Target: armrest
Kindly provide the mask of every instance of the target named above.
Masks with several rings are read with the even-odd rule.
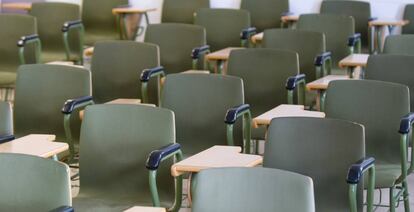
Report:
[[[330,52],[324,52],[316,57],[315,59],[316,73],[316,78],[318,79],[326,75],[329,75],[331,71],[332,63],[332,53]]]
[[[411,130],[412,126],[414,122],[414,113],[411,113],[404,117],[403,117],[400,123],[400,127],[399,132],[401,134],[408,134]]]
[[[142,71],[140,78],[141,82],[147,82],[149,81],[151,77],[162,75],[165,75],[164,71],[164,67],[161,66],[150,69],[146,69]]]
[[[192,59],[200,59],[200,57],[201,55],[209,52],[210,51],[210,47],[209,45],[205,45],[203,46],[194,48],[192,51],[191,55]]]
[[[350,184],[358,184],[360,181],[364,173],[370,168],[374,165],[375,161],[376,160],[372,157],[368,157],[370,158],[365,158],[351,165],[351,166],[348,171],[347,179],[347,183]]]
[[[348,47],[350,48],[349,51],[350,54],[356,53],[360,53],[361,51],[361,35],[360,33],[356,33],[348,38]],[[356,51],[355,49],[356,47]]]
[[[141,83],[141,94],[143,102],[144,103],[149,103],[148,90],[148,85],[150,78],[154,77],[159,76],[159,80],[160,79],[157,86],[158,98],[158,105],[160,105],[161,101],[161,77],[165,76],[164,67],[161,66],[150,69],[147,69],[143,70],[140,77]]]
[[[69,37],[69,32],[73,30],[78,30],[78,55],[80,64],[83,64],[83,48],[84,26],[82,21],[80,20],[76,20],[72,21],[68,21],[63,24],[62,28],[64,45],[65,47],[66,58],[69,62],[71,59],[71,45],[69,44],[69,40],[68,35]]]
[[[25,46],[28,44],[32,43],[36,43],[35,56],[35,63],[40,63],[41,46],[41,42],[39,36],[36,34],[31,34],[33,35],[24,36],[17,42],[18,50],[19,59],[21,64],[26,64],[25,55]]]
[[[245,104],[229,109],[226,113],[224,122],[227,126],[227,144],[230,146],[234,146],[234,137],[233,126],[238,118],[242,116],[243,116],[243,146],[244,152],[250,154],[251,134],[251,123],[252,121],[250,109],[250,105],[246,104]]]
[[[126,5],[119,5],[114,8],[130,8],[133,6],[129,4],[124,4]]]
[[[286,11],[288,12],[285,12],[281,13],[281,17],[286,16],[294,15],[294,13],[292,12]]]
[[[289,77],[287,80],[286,85],[286,89],[291,91],[295,89],[299,83],[303,82],[305,80],[306,76],[305,74],[300,74],[298,75]]]
[[[4,135],[0,136],[0,144],[5,143],[11,141],[15,139],[15,136],[13,135]]]
[[[75,20],[73,21],[69,21],[64,23],[62,28],[62,32],[68,32],[70,29],[79,27],[83,27],[83,24],[81,20]]]
[[[316,57],[315,62],[315,66],[321,66],[325,63],[324,62],[332,58],[332,53],[330,52],[325,52],[321,54]]]
[[[79,97],[81,98],[67,100],[64,104],[63,108],[62,109],[62,113],[65,114],[70,114],[77,108],[84,105],[86,103],[91,103],[93,100],[92,96],[86,96],[82,97]]]
[[[59,207],[48,212],[73,212],[75,211],[73,207],[69,206],[63,206]]]
[[[181,150],[181,145],[177,143],[173,143],[163,147],[157,150],[152,151],[149,155],[146,164],[146,168],[149,170],[157,170],[160,165],[162,161],[173,155],[177,154],[177,152]]]
[[[36,34],[31,34],[33,35],[24,36],[23,35],[19,41],[18,40],[17,46],[19,47],[23,47],[27,44],[26,43],[34,42],[33,41],[40,39],[38,35]]]
[[[250,47],[251,41],[251,37],[255,34],[256,34],[257,29],[254,27],[250,27],[242,30],[240,35],[241,39],[241,43],[242,47],[246,47],[246,48]]]
[[[371,17],[367,20],[370,22],[370,21],[374,21],[378,19],[378,17]]]

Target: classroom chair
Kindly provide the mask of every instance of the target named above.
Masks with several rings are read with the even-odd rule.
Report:
[[[250,13],[246,10],[226,9],[199,9],[195,15],[195,24],[201,26],[205,28],[207,33],[207,42],[210,46],[210,51],[215,51],[223,49],[229,47],[238,47],[242,45],[247,46],[247,43],[250,42],[250,33],[255,32],[255,29],[251,27]]]
[[[280,212],[293,211],[310,212],[315,212],[315,207],[313,187],[313,182],[311,178],[295,173],[276,169],[262,168],[215,168],[204,170],[194,175],[192,191],[192,212],[199,212],[221,211],[234,212],[269,211]]]
[[[256,27],[258,32],[263,32],[265,29],[278,28],[281,26],[281,15],[289,11],[289,0],[241,0],[241,9],[249,11],[251,16],[251,20],[252,26]]]
[[[250,152],[250,139],[251,117],[249,105],[244,104],[244,99],[243,82],[241,78],[216,74],[184,74],[171,74],[167,75],[163,86],[160,106],[174,111],[177,129],[177,139],[182,146],[183,151],[185,155],[192,155],[215,145],[244,145],[246,152]],[[157,73],[152,70],[147,70],[141,79],[144,87],[149,78]],[[243,117],[243,138],[241,138],[242,133],[240,123],[237,121],[239,117]],[[223,117],[225,117],[226,124],[223,124]]]
[[[414,111],[414,74],[413,70],[414,64],[414,56],[408,55],[379,54],[381,55],[372,55],[369,57],[366,69],[365,79],[392,82],[407,85],[410,89],[410,107],[410,111]]]
[[[376,158],[376,172],[375,189],[389,188],[390,192],[390,210],[395,211],[396,204],[402,198],[404,201],[404,207],[406,212],[410,211],[408,194],[407,177],[412,171],[414,161],[408,164],[407,152],[408,150],[408,134],[410,134],[413,116],[410,112],[410,103],[409,88],[404,85],[394,83],[368,80],[338,80],[330,83],[326,94],[325,109],[326,117],[331,118],[348,120],[362,124],[365,128],[365,144],[366,154]],[[349,140],[345,142],[349,147]]]
[[[48,159],[27,155],[20,154],[0,153],[0,169],[2,173],[0,176],[0,191],[1,189],[0,208],[1,211],[45,211],[66,212],[73,211],[71,199],[70,172],[69,167],[65,164]]]
[[[245,49],[241,50],[235,50],[230,53],[228,64],[228,75],[236,76],[243,79],[245,100],[250,104],[252,117],[258,116],[270,110],[279,105],[284,104],[292,103],[304,104],[305,86],[306,83],[303,75],[299,76],[299,61],[298,54],[292,51],[271,49]],[[262,127],[252,130],[252,138],[258,140],[264,140],[266,128]],[[287,82],[293,78],[297,78],[298,82],[292,87],[287,88]],[[299,99],[293,99],[294,96]]]
[[[173,23],[167,23],[163,24],[153,24],[148,26],[146,32],[145,38],[144,42],[151,43],[158,45],[160,50],[160,64],[164,67],[167,74],[173,73],[177,73],[193,69],[204,69],[207,67],[203,67],[203,61],[202,59],[205,54],[209,52],[209,46],[206,46],[206,32],[204,28],[196,25]]]
[[[299,117],[273,118],[268,129],[267,140],[265,144],[265,151],[263,160],[263,167],[280,169],[298,173],[311,177],[314,183],[316,211],[325,212],[338,211],[362,211],[363,203],[363,177],[365,172],[368,172],[369,178],[366,185],[368,187],[367,198],[367,211],[372,211],[372,205],[374,189],[375,167],[374,165],[375,159],[370,157],[371,155],[365,153],[365,148],[364,127],[359,124],[341,120]]]
[[[140,75],[143,70],[158,67],[160,64],[159,49],[155,44],[143,43],[132,41],[100,41],[96,43],[94,50],[94,54],[92,58],[91,70],[92,76],[92,87],[93,99],[95,103],[100,104],[108,102],[118,98],[135,99],[141,99],[141,88]],[[157,104],[157,86],[158,82],[155,81],[150,84],[153,85],[150,90],[151,92],[149,103]]]
[[[85,27],[85,38],[84,43],[89,46],[93,46],[97,41],[108,40],[120,40],[120,27],[117,22],[116,17],[112,13],[112,8],[128,5],[129,0],[100,0],[98,4],[96,0],[83,0],[82,9],[82,20]]]
[[[14,133],[16,137],[20,137],[30,134],[52,134],[56,135],[56,141],[63,141],[69,143],[70,155],[68,162],[75,156],[75,147],[78,143],[79,131],[80,125],[79,116],[62,116],[61,109],[66,100],[87,96],[91,96],[91,76],[90,71],[82,68],[68,66],[54,65],[39,65],[28,65],[20,66],[17,73],[15,100],[13,113],[14,115]]]
[[[9,14],[0,14],[0,28],[2,29],[0,35],[0,88],[6,88],[5,100],[9,100],[9,90],[14,87],[16,80],[16,72],[19,65],[27,63],[38,63],[40,55],[40,41],[36,35],[37,31],[36,18],[27,15]]]
[[[87,106],[82,125],[80,142],[81,148],[79,164],[80,168],[80,192],[73,200],[74,211],[122,211],[136,205],[149,206],[167,207],[174,198],[174,186],[182,188],[182,182],[178,178],[175,185],[170,172],[170,167],[173,161],[171,157],[176,157],[177,161],[181,159],[180,145],[176,143],[174,113],[170,110],[148,106],[138,105],[100,105]],[[146,161],[147,156],[151,153],[164,161],[160,164],[153,164],[152,160]],[[180,205],[182,195],[177,193],[176,205]],[[150,191],[155,191],[153,197]],[[154,201],[161,199],[161,203]],[[151,181],[149,186],[149,177]]]
[[[0,139],[5,136],[7,137],[13,135],[13,124],[12,109],[10,103],[4,101],[0,101],[0,118],[1,116],[0,123]]]
[[[409,34],[406,34],[402,35],[393,35],[387,36],[385,40],[383,53],[386,54],[397,54],[414,55],[414,35]]]
[[[41,57],[43,63],[66,60],[77,62],[82,64],[83,60],[83,26],[80,20],[80,5],[56,2],[37,2],[32,4],[32,8],[29,12],[29,14],[35,17],[37,21],[37,27],[39,36],[42,43],[42,52]]]
[[[340,60],[353,53],[360,53],[360,34],[355,34],[355,27],[354,20],[351,16],[346,16],[326,14],[306,14],[300,16],[297,26],[297,29],[306,30],[324,33],[326,41],[326,49],[329,53],[324,53],[320,59],[322,61],[331,60],[332,66],[331,70],[328,68],[328,75],[332,73],[333,74],[345,75],[347,73],[344,71],[339,69],[338,64]]]
[[[161,22],[164,23],[178,23],[193,24],[194,22],[194,14],[198,9],[203,8],[209,8],[210,6],[210,1],[208,0],[165,0],[163,1]]]
[[[369,2],[358,1],[340,0],[324,0],[321,5],[320,12],[322,14],[329,14],[351,16],[354,18],[355,24],[355,32],[360,34],[361,36],[362,52],[369,53],[369,30],[368,25],[369,21],[374,20],[371,16],[371,7]]]
[[[409,20],[410,22],[410,23],[402,27],[402,34],[414,34],[414,4],[408,4],[405,6],[403,18],[405,20]]]

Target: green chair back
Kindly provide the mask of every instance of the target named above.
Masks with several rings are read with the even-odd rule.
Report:
[[[68,99],[72,99],[84,96],[91,96],[91,76],[90,71],[80,68],[68,66],[54,65],[28,65],[20,66],[17,75],[14,110],[14,126],[16,137],[24,136],[30,134],[55,134],[57,141],[66,141],[63,124],[63,115],[61,111],[63,105]],[[79,136],[79,131],[80,125],[79,116],[73,115],[71,121],[73,137],[77,144]]]
[[[32,4],[32,8],[29,13],[29,14],[37,18],[38,33],[40,38],[42,42],[42,61],[44,62],[59,61],[66,60],[65,50],[64,43],[62,35],[62,27],[65,22],[79,20],[80,18],[80,9],[79,5],[73,4],[64,3],[56,2],[38,2]],[[77,37],[73,37],[71,41],[72,46],[77,50],[79,49],[79,39],[75,40]]]
[[[94,100],[95,103],[103,103],[120,98],[141,98],[141,83],[139,77],[143,70],[153,68],[159,66],[159,51],[156,45],[131,41],[101,41],[96,43],[92,60],[91,69],[92,75],[92,88]],[[154,99],[150,102],[154,102],[157,98],[156,96],[150,95]],[[157,84],[156,80],[150,84]]]
[[[158,45],[160,50],[160,58],[161,64],[165,69],[167,74],[174,73],[178,73],[192,69],[192,62],[191,53],[194,48],[206,45],[206,33],[203,27],[187,24],[166,23],[168,24],[157,24],[149,25],[146,31],[145,42],[152,43]]]
[[[350,211],[348,200],[348,185],[345,180],[349,167],[354,163],[365,157],[364,129],[361,125],[341,120],[297,117],[290,117],[288,118],[279,118],[273,119],[268,130],[263,166],[269,168],[275,168],[294,172],[308,176],[312,178],[314,182],[315,198],[316,211],[326,212],[331,211]],[[362,211],[362,186],[359,186],[358,197],[360,211]]]
[[[162,23],[180,23],[193,24],[194,22],[194,14],[198,9],[203,8],[210,8],[209,3],[210,4],[209,0],[164,0],[162,10]]]
[[[192,211],[197,212],[223,211],[232,212],[269,211],[280,212],[293,211],[310,212],[314,212],[315,210],[312,178],[294,173],[276,169],[258,168],[220,168],[216,169],[206,169],[195,175],[197,182],[192,189],[193,200]]]
[[[386,54],[397,54],[414,55],[414,35],[409,34],[405,34],[403,35],[393,35],[387,36],[387,37],[385,41],[383,53]]]
[[[270,29],[264,31],[262,46],[265,48],[281,49],[286,50],[290,50],[298,53],[299,56],[300,72],[306,74],[306,81],[309,82],[316,80],[316,74],[314,62],[316,57],[322,53],[326,51],[325,42],[325,37],[323,33],[302,30],[280,29]]]
[[[83,0],[82,9],[82,20],[85,27],[85,45],[94,45],[96,41],[107,40],[116,40],[120,39],[119,31],[117,27],[116,18],[112,13],[112,9],[119,6],[128,4],[129,0],[100,0],[98,4],[96,0]]]
[[[250,12],[251,18],[252,26],[257,28],[260,33],[266,29],[275,28],[279,28],[281,25],[281,21],[280,21],[282,13],[289,11],[289,0],[241,0],[241,8]]]
[[[245,10],[227,9],[200,9],[196,12],[195,19],[195,24],[205,27],[207,34],[207,42],[210,46],[211,51],[216,51],[224,48],[231,47],[236,47],[241,46],[240,34],[242,30],[247,28],[251,26],[250,17],[249,12]]]
[[[174,115],[172,111],[143,105],[108,105],[102,104],[87,107],[82,125],[81,136],[80,169],[80,178],[81,178],[79,195],[74,200],[74,207],[76,211],[123,211],[135,205],[152,206],[151,194],[148,181],[148,171],[146,167],[146,160],[149,153],[154,150],[175,142],[175,134]],[[174,194],[174,181],[170,174],[171,159],[159,167],[157,177],[159,194],[162,200],[173,200]]]
[[[11,105],[8,102],[0,101],[0,117],[2,117],[0,123],[0,136],[8,135],[12,135],[13,133],[13,122]]]
[[[375,158],[377,164],[388,163],[399,165],[401,161],[400,154],[400,148],[398,144],[400,137],[398,130],[401,118],[410,112],[410,99],[408,87],[400,84],[386,82],[367,80],[342,80],[330,82],[326,95],[325,110],[326,116],[330,118],[343,119],[356,122],[364,125],[366,137],[366,154]]]
[[[405,20],[409,20],[410,22],[410,23],[402,27],[402,33],[405,34],[414,34],[414,4],[407,4],[405,7],[403,18]]]
[[[242,50],[236,50],[231,52],[228,62],[228,70],[227,74],[242,78],[244,83],[245,97],[246,102],[251,106],[252,117],[256,117],[281,104],[287,104],[287,97],[286,82],[289,77],[299,74],[299,63],[297,53],[289,51],[272,49],[244,49]]]
[[[366,70],[365,79],[384,81],[392,82],[406,85],[410,88],[411,104],[411,111],[414,111],[414,73],[413,69],[414,65],[414,56],[406,55],[401,55],[383,54],[381,55],[373,55],[369,57],[367,66]]]
[[[27,15],[11,14],[0,14],[0,26],[1,30],[0,37],[0,86],[14,84],[16,79],[16,73],[17,69],[20,64],[17,43],[23,35],[24,36],[31,35],[37,32],[36,18]],[[26,53],[26,63],[35,63],[34,50],[29,48],[25,51]]]
[[[349,55],[348,45],[348,38],[355,33],[354,19],[350,16],[346,16],[326,14],[306,14],[300,16],[297,27],[299,29],[320,32],[325,34],[326,42],[326,50],[332,52],[333,66],[337,67],[338,62],[344,58]]]
[[[177,140],[182,145],[183,153],[187,155],[195,154],[214,145],[226,145],[226,126],[224,123],[224,117],[227,110],[233,107],[244,104],[243,80],[237,77],[212,74],[172,74],[166,76],[161,102],[161,106],[174,111],[176,117],[177,135]],[[236,135],[241,135],[241,130],[236,130]]]
[[[326,1],[322,1],[320,12],[322,14],[332,14],[350,16],[354,17],[355,23],[355,33],[361,33],[362,42],[363,46],[368,46],[368,23],[371,17],[371,8],[369,2],[358,1],[340,0],[333,0],[329,1],[325,0]]]
[[[0,211],[49,211],[62,206],[71,206],[70,170],[67,165],[48,159],[28,155],[0,153],[0,170],[2,170],[0,177]]]

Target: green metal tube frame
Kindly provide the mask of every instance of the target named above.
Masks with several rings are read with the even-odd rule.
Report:
[[[69,34],[70,31],[76,29],[78,30],[79,44],[79,62],[82,66],[84,61],[83,59],[83,55],[84,39],[84,32],[85,34],[84,25],[81,23],[68,27],[68,31],[63,32],[63,38],[65,49],[66,57],[67,61],[70,61],[71,58],[70,55],[71,54],[69,40],[68,38]]]
[[[374,199],[375,179],[375,165],[373,164],[367,169],[368,171],[368,180],[367,199],[367,210],[365,211],[369,212],[373,211],[374,206],[373,203]],[[357,208],[357,188],[358,184],[349,184],[349,193],[348,191],[351,212],[358,212]]]
[[[242,116],[243,116],[243,148],[245,153],[250,154],[251,152],[251,146],[250,148],[251,142],[251,129],[252,119],[251,112],[249,109],[237,114],[237,119]],[[226,124],[227,126],[227,144],[230,146],[234,146],[234,124]]]
[[[156,177],[157,179],[157,170],[150,170],[149,173],[149,184],[154,208],[155,207],[161,207],[160,199],[159,197]],[[180,209],[182,202],[182,193],[183,177],[181,174],[180,176],[174,178],[175,184],[175,198],[173,206],[167,210],[170,211],[176,212]],[[175,156],[175,162],[179,162],[183,159],[183,155],[181,150],[178,150],[168,155],[161,160],[161,162]]]
[[[253,33],[249,33],[247,37],[247,39],[241,39],[241,47],[249,48],[253,48],[254,46],[252,42],[252,37],[257,33],[255,32]]]
[[[35,61],[36,63],[40,63],[41,61],[41,42],[40,38],[35,38],[37,39],[30,40],[26,42],[23,46],[19,47],[18,46],[19,59],[21,64],[26,64],[26,62],[24,54],[25,50],[25,46],[28,44],[34,44],[36,49],[35,50]]]
[[[355,46],[349,46],[349,54],[357,54],[361,53],[362,43],[361,39],[359,38],[355,44]]]
[[[158,100],[158,105],[161,106],[161,97],[162,89],[161,82],[163,77],[165,77],[165,73],[164,72],[160,72],[150,76],[153,77],[157,77],[158,84],[157,86]],[[149,81],[147,82],[142,82],[141,85],[141,92],[143,103],[149,103],[148,92],[148,85]]]
[[[203,67],[204,70],[208,70],[210,71],[209,63],[208,62],[205,58],[205,54],[206,55],[210,53],[210,50],[207,50],[205,51],[201,53],[200,52],[201,57],[203,57],[204,58]],[[199,60],[201,58],[196,58],[198,59],[192,59],[192,69],[194,70],[198,70],[198,66]]]
[[[287,92],[287,96],[288,104],[295,104],[294,101],[294,93],[296,90],[298,99],[298,105],[304,105],[306,102],[306,81],[307,80],[303,79],[299,81],[298,81],[297,85],[299,85],[293,90],[288,90]]]
[[[72,134],[71,129],[70,118],[71,120],[71,114],[64,114],[64,122],[63,120],[65,134],[66,138],[66,142],[67,144],[68,142],[70,155],[69,162],[70,163],[72,162],[75,156],[75,151]],[[75,106],[74,109],[74,110],[79,108],[86,107],[86,106],[94,104],[94,102],[93,101],[89,101]]]
[[[315,68],[316,75],[316,79],[318,79],[331,74],[332,66],[332,58],[330,57],[323,61],[323,62],[321,66],[316,65]]]

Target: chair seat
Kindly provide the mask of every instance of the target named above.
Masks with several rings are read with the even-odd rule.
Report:
[[[119,40],[119,34],[115,33],[102,32],[98,31],[87,31],[85,34],[84,41],[85,45],[90,46],[94,46],[97,41],[117,40]]]
[[[252,128],[251,131],[251,138],[254,140],[265,140],[265,135],[267,130],[266,127],[262,126],[258,127],[260,128]]]
[[[0,85],[1,87],[14,85],[16,81],[16,76],[17,76],[16,72],[2,71],[0,69]]]
[[[65,61],[66,59],[66,55],[64,51],[65,50],[60,51],[54,50],[43,50],[41,56],[41,61],[44,63],[52,62],[57,61]]]
[[[385,164],[377,163],[375,164],[376,172],[375,187],[376,189],[383,188],[389,188],[393,186],[401,174],[401,166],[392,164]],[[366,174],[365,177],[365,182],[367,182],[368,177],[367,179],[368,174]],[[365,183],[365,188],[367,185],[367,183]]]

